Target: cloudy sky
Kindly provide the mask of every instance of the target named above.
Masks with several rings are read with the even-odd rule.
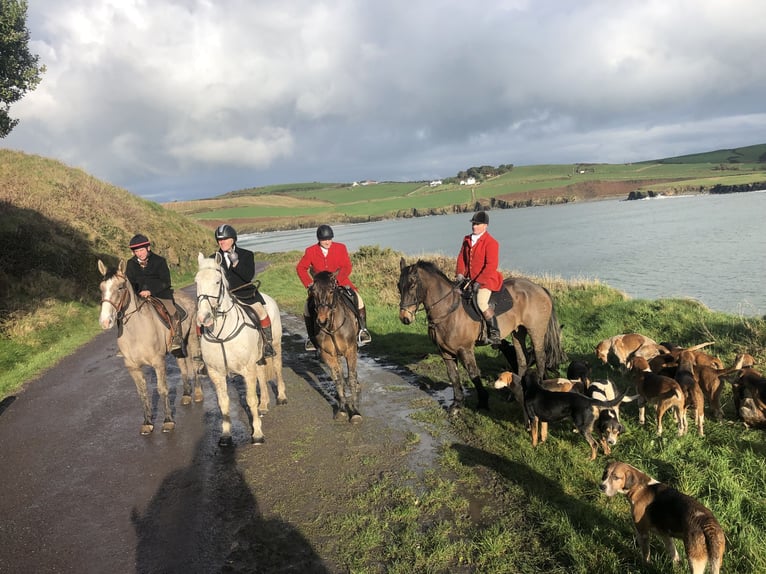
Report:
[[[417,180],[451,176],[473,165],[638,161],[766,142],[766,2],[759,0],[135,0],[31,0],[27,11],[32,50],[48,68],[39,87],[10,109],[21,122],[0,146],[55,158],[154,201],[212,197],[229,191],[268,184],[310,181]]]

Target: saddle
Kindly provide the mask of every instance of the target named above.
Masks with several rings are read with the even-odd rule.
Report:
[[[155,297],[150,297],[149,301],[165,326],[166,328],[171,329],[172,327],[171,318],[162,300]],[[174,300],[174,303],[178,312],[181,323],[187,318],[188,312],[179,303]]]
[[[509,292],[504,287],[499,291],[492,291],[490,298],[489,303],[494,309],[495,315],[498,316],[510,310],[513,305],[513,299]],[[483,323],[484,319],[476,301],[476,293],[472,290],[466,290],[462,289],[462,285],[459,285],[461,296],[461,301],[466,312],[470,316],[472,320]],[[504,281],[504,285],[514,280],[510,279]]]

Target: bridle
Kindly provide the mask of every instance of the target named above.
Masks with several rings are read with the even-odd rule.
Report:
[[[223,279],[223,272],[219,269],[211,269],[211,271],[217,272],[221,278],[219,283],[218,293],[214,295],[202,293],[197,295],[197,307],[199,308],[202,303],[206,303],[210,308],[214,319],[214,324],[218,323],[218,318],[223,318],[215,333],[207,329],[202,329],[202,335],[209,341],[220,343],[224,343],[229,341],[236,337],[244,327],[258,328],[248,320],[247,315],[237,304],[233,297],[229,297],[230,306],[223,308],[222,303],[225,299],[226,285]],[[229,314],[232,310],[236,311],[237,326],[228,335],[222,336],[225,330],[227,321]]]
[[[126,323],[130,316],[140,308],[141,304],[138,305],[136,311],[128,315],[125,314],[125,310],[130,304],[130,290],[127,286],[128,279],[123,273],[115,273],[114,277],[124,282],[123,286],[118,288],[119,293],[120,291],[119,300],[115,303],[113,299],[101,297],[101,303],[108,303],[115,309],[117,320]]]
[[[320,324],[317,320],[317,323],[322,330],[332,336],[336,332],[344,325],[346,321],[345,315],[341,324],[333,328],[334,314],[337,305],[336,294],[338,287],[337,283],[333,278],[331,287],[325,290],[330,292],[329,302],[325,299],[320,301],[316,294],[316,289],[312,288],[311,296],[314,302],[314,305],[317,311],[321,308],[328,309],[328,318],[325,324]],[[329,328],[325,326],[329,324]]]
[[[413,321],[421,302],[428,316],[430,325],[435,326],[454,312],[460,304],[460,297],[455,298],[451,306],[444,314],[437,318],[431,316],[432,310],[443,301],[454,294],[454,289],[450,288],[444,295],[429,305],[425,303],[425,297],[422,293],[422,285],[418,274],[410,268],[407,273],[408,278],[414,276],[416,285],[414,302],[403,303],[404,295],[401,294],[402,299],[400,302],[400,311],[412,316]],[[409,307],[415,307],[415,311],[410,311]],[[408,289],[409,294],[413,289]]]

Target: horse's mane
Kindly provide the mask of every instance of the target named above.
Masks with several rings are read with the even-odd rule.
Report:
[[[103,277],[104,280],[107,281],[112,278],[118,275],[118,269],[115,267],[109,267]]]
[[[422,260],[418,260],[415,265],[420,269],[432,274],[438,275],[446,281],[451,283],[452,282],[442,270],[434,263],[430,261]]]

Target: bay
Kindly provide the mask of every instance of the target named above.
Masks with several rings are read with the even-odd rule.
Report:
[[[766,313],[766,266],[763,261],[766,233],[763,221],[766,210],[766,191],[734,194],[681,196],[636,201],[608,200],[551,206],[491,211],[489,231],[500,243],[500,268],[505,272],[570,279],[596,279],[640,299],[687,298],[698,300],[711,309],[744,316],[760,316]],[[437,254],[456,256],[463,236],[471,232],[470,213],[354,224],[333,224],[335,239],[345,244],[351,252],[363,246],[378,246],[392,249],[412,258]],[[316,241],[315,228],[243,235],[238,243],[247,248],[268,253],[301,250]]]

